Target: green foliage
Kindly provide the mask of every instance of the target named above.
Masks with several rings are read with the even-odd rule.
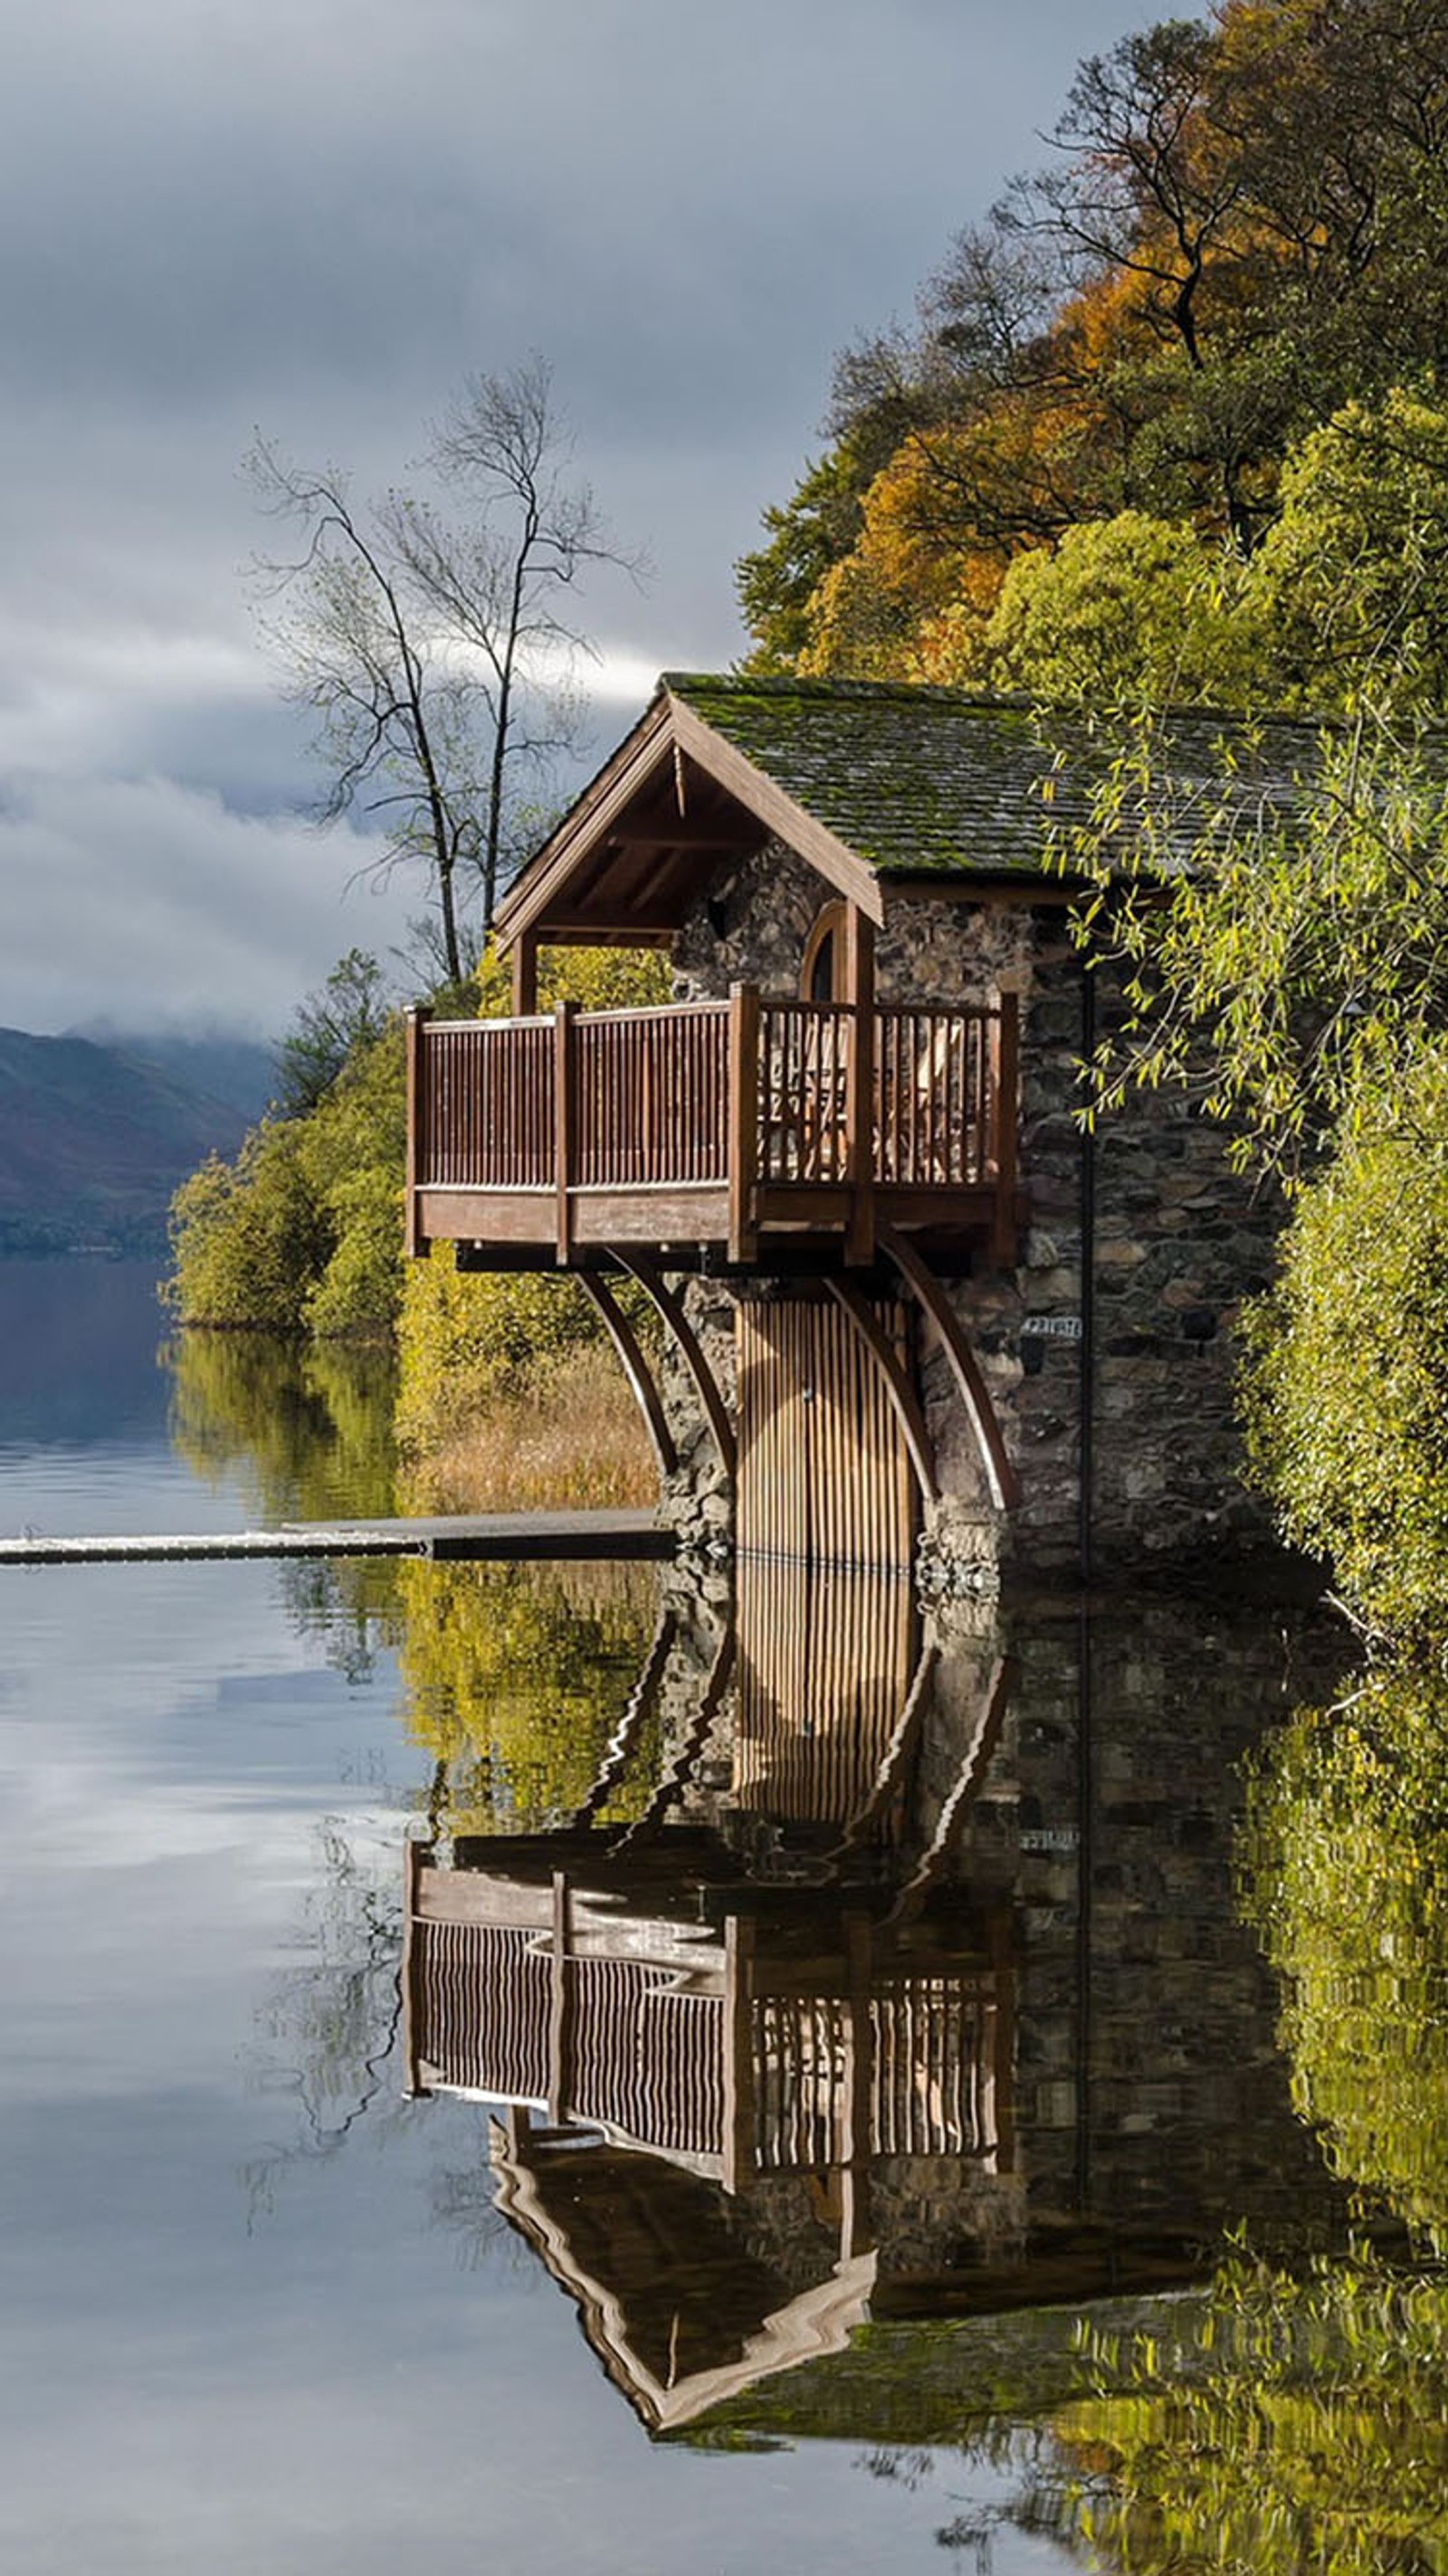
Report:
[[[1436,394],[1399,386],[1374,405],[1354,401],[1303,440],[1283,465],[1279,517],[1253,561],[1247,592],[1259,701],[1284,708],[1355,710],[1364,705],[1441,713],[1448,704],[1448,411]]]
[[[182,1323],[287,1333],[388,1333],[401,1291],[401,1195],[405,1149],[405,1107],[401,1023],[393,1021],[379,1035],[363,1038],[312,1109],[295,1119],[270,1118],[253,1130],[230,1166],[213,1157],[182,1186],[173,1203],[171,1301]]]
[[[982,641],[982,677],[998,688],[1023,689],[1046,699],[1158,705],[1189,699],[1231,703],[1241,684],[1232,667],[1232,628],[1226,601],[1242,582],[1242,567],[1190,529],[1131,511],[1067,531],[1054,551],[1035,549],[1014,559]]]
[[[1068,532],[1138,510],[1248,561],[1271,529],[1285,490],[1284,459],[1320,423],[1438,367],[1448,333],[1448,23],[1438,0],[1226,0],[1204,22],[1173,18],[1130,33],[1079,67],[1053,135],[1049,165],[1015,183],[985,224],[965,231],[919,297],[916,329],[889,332],[848,352],[837,372],[833,448],[767,522],[771,541],[739,567],[741,600],[763,664],[870,676],[967,676],[940,652],[944,563],[972,646],[983,596],[1015,557],[1059,545]],[[1289,679],[1313,603],[1301,598],[1270,645]]]
[[[1448,2252],[1448,1685],[1438,1673],[1402,1667],[1370,1674],[1352,1701],[1327,1711],[1300,1713],[1258,1765],[1250,1786],[1242,1855],[1247,1908],[1282,1985],[1281,2037],[1290,2058],[1295,2107],[1320,2129],[1331,2167],[1373,2204],[1385,2204],[1441,2257]]]
[[[194,1475],[211,1485],[226,1477],[241,1478],[259,1522],[267,1527],[289,1518],[324,1522],[391,1512],[396,1459],[392,1427],[393,1374],[384,1354],[333,1345],[308,1347],[258,1334],[182,1333],[166,1351],[172,1384],[170,1429],[176,1449]]]
[[[1273,1293],[1248,1316],[1244,1404],[1254,1471],[1275,1499],[1285,1532],[1296,1544],[1333,1560],[1339,1583],[1374,1627],[1401,1636],[1441,1631],[1448,1615],[1448,1315],[1448,1051],[1440,1042],[1400,1072],[1393,1097],[1376,1092],[1373,1115],[1360,1117],[1323,1172],[1297,1195]]]
[[[1082,939],[1124,966],[1126,1020],[1101,1051],[1097,1104],[1116,1105],[1130,1083],[1187,1083],[1213,1114],[1236,1121],[1242,1148],[1287,1165],[1378,1118],[1402,1064],[1431,1039],[1448,1003],[1448,779],[1427,738],[1363,720],[1285,745],[1280,734],[1260,740],[1250,726],[1223,733],[1206,780],[1174,779],[1150,717],[1102,733],[1091,822],[1058,838],[1057,856],[1065,870],[1095,882],[1077,917]],[[1283,755],[1298,762],[1291,779],[1280,774]]]
[[[457,1433],[497,1395],[518,1384],[524,1374],[596,1338],[597,1320],[574,1282],[563,1276],[534,1273],[459,1273],[451,1245],[435,1245],[426,1260],[408,1266],[397,1331],[401,1377],[397,1422],[399,1442],[406,1452],[423,1452]]]
[[[284,1333],[298,1330],[307,1289],[330,1254],[330,1236],[302,1168],[298,1131],[292,1126],[268,1120],[248,1135],[232,1164],[213,1154],[177,1191],[172,1208],[173,1271],[169,1293],[181,1321]]]
[[[847,555],[860,533],[862,495],[883,457],[874,457],[867,469],[863,458],[870,452],[858,438],[846,437],[817,461],[808,466],[789,504],[764,511],[767,544],[741,558],[736,568],[736,588],[745,623],[756,642],[747,667],[764,672],[791,670],[812,639],[814,595],[831,566]]]

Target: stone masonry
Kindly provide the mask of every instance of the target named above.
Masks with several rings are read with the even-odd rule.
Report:
[[[947,1499],[923,1543],[942,1575],[988,1558],[1009,1572],[1062,1575],[1081,1566],[1083,1421],[1089,1420],[1090,1490],[1085,1516],[1093,1571],[1101,1577],[1269,1544],[1265,1515],[1242,1487],[1232,1394],[1237,1308],[1270,1274],[1277,1208],[1229,1165],[1225,1136],[1179,1094],[1144,1092],[1088,1136],[1080,1120],[1084,969],[1060,904],[952,889],[937,899],[888,895],[876,960],[881,1003],[960,1003],[1010,988],[1020,996],[1022,1105],[1019,1169],[1029,1211],[1014,1269],[993,1271],[985,1260],[946,1286],[979,1360],[1024,1495],[1018,1510],[999,1524],[988,1503],[976,1449],[942,1352],[922,1346],[921,1388]],[[736,980],[779,995],[797,992],[806,937],[827,892],[818,874],[774,842],[699,903],[676,938],[674,957],[679,998],[722,997]],[[727,1541],[729,1493],[686,1378],[675,1371],[665,1392],[686,1454],[669,1506],[686,1537],[701,1547]],[[689,1288],[696,1324],[726,1386],[733,1385],[733,1295],[713,1279]],[[1109,1026],[1114,999],[1104,969],[1093,977],[1096,1027]],[[1090,1299],[1083,1295],[1082,1222],[1090,1207]]]

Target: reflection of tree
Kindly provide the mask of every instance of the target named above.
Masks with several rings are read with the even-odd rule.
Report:
[[[292,1518],[322,1523],[391,1513],[396,1462],[392,1428],[395,1373],[385,1352],[334,1344],[305,1345],[265,1334],[186,1331],[170,1345],[172,1442],[192,1473],[213,1488],[229,1477],[240,1483],[245,1511],[266,1526]],[[286,1560],[277,1571],[288,1611],[301,1632],[324,1637],[329,1660],[354,1679],[369,1671],[376,1644],[376,1625],[393,1611],[395,1570],[389,1559]]]
[[[1023,2519],[1081,2546],[1092,2562],[1152,2576],[1301,2576],[1306,2569],[1356,2576],[1437,2569],[1448,2563],[1448,2282],[1438,2273],[1402,2277],[1364,2253],[1357,2262],[1323,2262],[1302,2282],[1247,2262],[1226,2268],[1205,2307],[1162,2319],[1161,2337],[1096,2338],[1088,2351],[1092,2376],[1115,2384],[1115,2393],[1082,2399],[1055,2416],[1056,2470],[1043,2461]]]
[[[270,1335],[188,1332],[180,1334],[169,1349],[172,1378],[171,1437],[179,1455],[198,1478],[214,1487],[228,1476],[239,1479],[249,1507],[269,1522],[286,1518],[320,1521],[385,1514],[391,1510],[396,1458],[392,1438],[393,1377],[385,1353],[339,1345],[303,1346]]]
[[[297,1934],[298,1961],[274,1979],[258,2017],[259,2040],[253,2069],[259,2087],[291,2105],[290,2136],[269,2142],[242,2170],[252,2215],[272,2206],[278,2175],[299,2163],[331,2159],[386,2086],[388,2103],[396,2100],[401,2081],[388,2070],[400,2027],[400,1875],[397,1825],[370,1830],[359,1821],[331,1818],[319,1830],[320,1871]]]
[[[1448,1683],[1426,1672],[1383,1670],[1344,1708],[1300,1714],[1275,1744],[1251,1786],[1244,1848],[1247,1906],[1284,1988],[1281,2035],[1291,2060],[1298,2111],[1321,2128],[1332,2169],[1426,2235],[1436,2252],[1448,2251]]]
[[[656,1611],[656,1574],[640,1564],[558,1566],[436,1565],[408,1561],[396,1568],[408,1729],[449,1767],[449,1822],[459,1832],[538,1828],[582,1804],[645,1658]],[[646,1724],[610,1812],[626,1821],[643,1808],[658,1759],[657,1725]]]

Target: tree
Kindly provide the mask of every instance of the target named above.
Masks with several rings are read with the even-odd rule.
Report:
[[[582,711],[574,676],[587,641],[562,609],[589,565],[630,563],[611,537],[586,483],[571,475],[571,439],[553,407],[550,369],[537,356],[506,374],[471,377],[434,437],[421,491],[358,503],[343,472],[300,468],[259,437],[247,463],[263,506],[301,539],[291,556],[261,559],[256,570],[271,610],[266,630],[287,673],[288,695],[315,718],[314,748],[328,776],[320,817],[329,822],[356,808],[382,822],[382,869],[409,860],[429,870],[448,980],[464,981],[467,896],[476,889],[486,930],[514,855],[509,833],[519,774],[537,771],[575,739]]]
[[[277,1106],[283,1117],[304,1116],[314,1108],[340,1075],[352,1053],[381,1035],[388,1015],[385,975],[377,959],[355,948],[347,952],[329,974],[322,988],[306,996],[295,1012],[292,1027],[277,1047],[275,1065],[278,1083]]]

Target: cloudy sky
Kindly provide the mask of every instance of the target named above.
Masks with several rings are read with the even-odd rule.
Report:
[[[250,621],[243,570],[262,533],[238,465],[257,425],[299,458],[345,462],[364,490],[404,471],[463,375],[546,354],[586,472],[616,526],[652,558],[648,589],[599,582],[586,609],[603,651],[601,728],[621,732],[661,666],[718,666],[739,650],[731,568],[815,445],[834,352],[859,331],[908,312],[917,282],[1017,167],[1033,163],[1079,57],[1162,12],[1117,0],[749,0],[719,9],[673,0],[99,0],[57,0],[11,19],[0,129],[0,257],[8,386],[0,421],[4,529],[0,591],[0,1023],[48,1033],[92,1018],[276,1028],[347,945],[389,949],[420,897],[357,882],[364,841],[307,827],[317,777]]]

